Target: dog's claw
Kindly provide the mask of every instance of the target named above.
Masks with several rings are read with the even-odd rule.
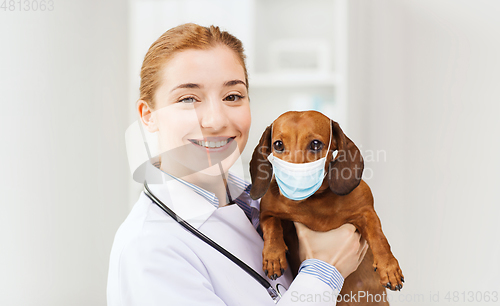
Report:
[[[378,262],[374,263],[372,267],[377,267],[377,271],[380,276],[380,283],[379,283],[382,287],[390,289],[392,291],[400,290],[403,286],[402,282],[403,280],[403,276],[401,270],[397,261],[393,256],[388,259],[384,258]]]
[[[401,277],[401,280],[404,284],[404,279],[405,278]]]
[[[287,267],[286,255],[285,254],[287,248],[283,240],[278,244],[268,243],[264,243],[264,248],[262,252],[263,256],[263,265],[262,269],[265,271],[266,275],[269,279],[274,280],[278,279],[283,274]]]
[[[375,267],[374,269],[375,273],[377,271],[377,267]]]

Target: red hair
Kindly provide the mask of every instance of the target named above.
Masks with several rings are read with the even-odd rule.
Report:
[[[186,23],[170,29],[158,38],[151,46],[145,56],[141,70],[140,99],[146,101],[153,110],[155,106],[154,95],[161,82],[161,70],[174,55],[185,50],[190,49],[207,50],[221,45],[229,48],[235,52],[244,70],[247,89],[248,91],[248,78],[245,60],[244,49],[241,41],[232,35],[225,31],[221,31],[217,26],[204,27],[193,23]]]

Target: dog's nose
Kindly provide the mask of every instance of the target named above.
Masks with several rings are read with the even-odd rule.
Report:
[[[305,150],[299,149],[292,149],[287,152],[283,152],[285,153],[282,159],[288,162],[295,163],[305,163],[314,161],[318,159],[315,155],[316,154],[308,154],[310,153]]]
[[[282,154],[282,160],[292,163],[296,163],[300,162],[300,154],[299,150],[293,150],[289,149],[287,150],[285,149]]]

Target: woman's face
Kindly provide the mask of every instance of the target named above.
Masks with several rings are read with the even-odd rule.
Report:
[[[179,176],[200,172],[211,175],[221,175],[221,165],[225,172],[230,168],[239,157],[247,142],[251,119],[248,94],[245,82],[245,73],[235,53],[226,47],[220,46],[207,50],[198,50],[190,49],[176,54],[164,67],[161,73],[161,83],[155,94],[155,110],[152,115],[158,132],[162,163],[162,169]]]

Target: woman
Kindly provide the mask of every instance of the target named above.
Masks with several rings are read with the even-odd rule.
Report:
[[[167,31],[150,48],[145,57],[141,73],[140,99],[137,103],[137,109],[143,125],[148,132],[157,134],[161,154],[152,160],[149,172],[158,179],[155,183],[147,179],[152,193],[180,216],[262,275],[262,255],[263,241],[259,234],[258,217],[259,202],[249,198],[249,184],[227,171],[238,159],[247,142],[251,120],[248,91],[248,80],[242,44],[238,39],[214,26],[204,27],[193,24],[184,24]],[[108,283],[108,306],[137,305],[274,305],[273,301],[266,290],[245,271],[183,228],[142,193],[137,203],[117,232],[111,253]],[[355,231],[354,226],[348,224],[326,233],[317,233],[296,222],[302,262],[299,274],[293,281],[289,268],[278,280],[268,280],[274,285],[278,282],[288,289],[279,302],[280,305],[308,305],[335,304],[335,294],[340,291],[344,278],[357,268],[367,249],[366,243]]]

